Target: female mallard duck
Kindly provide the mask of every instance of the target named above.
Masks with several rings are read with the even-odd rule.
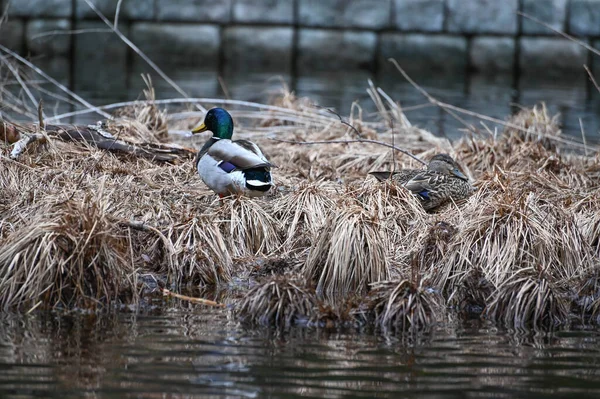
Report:
[[[420,200],[425,210],[430,210],[437,207],[450,200],[457,201],[466,198],[472,193],[473,189],[467,178],[461,171],[457,163],[448,154],[437,154],[431,158],[426,170],[407,169],[392,173],[390,172],[371,172],[378,180],[382,181],[390,178],[403,186],[417,196]]]
[[[204,183],[221,197],[233,194],[242,194],[254,197],[265,195],[273,185],[270,170],[272,166],[255,143],[247,140],[231,140],[233,132],[233,121],[231,115],[225,110],[221,108],[213,108],[208,111],[202,124],[191,131],[195,134],[209,130],[214,134],[204,145],[196,157],[197,170]]]

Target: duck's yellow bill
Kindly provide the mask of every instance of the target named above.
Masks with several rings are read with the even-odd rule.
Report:
[[[207,129],[206,125],[203,122],[202,124],[190,131],[194,134],[196,133],[200,133],[206,131]]]

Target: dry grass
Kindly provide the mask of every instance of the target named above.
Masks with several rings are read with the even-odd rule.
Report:
[[[295,324],[312,325],[317,321],[318,303],[314,288],[310,285],[300,276],[276,276],[258,284],[247,292],[238,305],[236,312],[242,321],[249,324],[287,328]]]
[[[440,320],[443,308],[439,297],[431,290],[418,287],[406,280],[401,281],[390,281],[382,282],[373,285],[373,290],[370,296],[371,301],[370,310],[374,318],[375,325],[383,330],[392,332],[415,331],[430,327]]]
[[[345,293],[357,291],[365,292],[370,283],[386,280],[390,275],[388,253],[390,249],[389,244],[377,217],[358,205],[350,204],[344,204],[336,209],[332,210],[307,258],[304,275],[317,281],[317,290],[322,291],[340,293]]]
[[[0,248],[0,305],[5,308],[13,305],[20,306],[30,306],[42,303],[49,306],[78,307],[94,306],[96,302],[107,303],[125,294],[131,295],[135,288],[135,277],[129,257],[129,244],[127,236],[117,230],[102,208],[96,203],[88,199],[82,203],[71,201],[38,210],[36,214],[7,237]]]
[[[313,145],[293,145],[270,140],[265,136],[306,141],[357,139],[357,135],[332,114],[312,106],[310,101],[285,93],[270,106],[237,105],[231,108],[236,124],[236,138],[255,140],[278,168],[272,171],[277,188],[263,199],[231,198],[221,202],[199,179],[191,159],[182,159],[179,164],[162,164],[98,151],[81,144],[56,142],[32,148],[15,161],[8,159],[9,145],[0,142],[0,229],[2,273],[0,303],[5,307],[28,304],[62,305],[107,304],[132,290],[136,272],[165,274],[173,285],[236,285],[236,281],[249,279],[257,284],[234,306],[242,318],[258,324],[290,325],[305,319],[325,325],[351,321],[353,312],[361,313],[361,304],[349,298],[370,293],[374,321],[383,329],[403,330],[427,327],[442,318],[444,306],[487,315],[510,325],[552,325],[566,320],[570,303],[587,317],[598,314],[598,297],[589,282],[600,261],[600,156],[573,152],[556,119],[542,106],[520,112],[509,120],[510,127],[498,137],[467,137],[454,144],[411,126],[398,107],[375,122],[363,121],[357,109],[349,118],[363,136],[391,143],[390,119],[395,123],[394,143],[426,160],[438,151],[452,154],[474,178],[478,190],[468,200],[427,213],[408,191],[389,182],[377,182],[368,171],[421,167],[416,161],[400,154],[393,158],[388,148],[369,143]],[[175,117],[159,109],[151,89],[147,91],[148,102],[117,111],[118,118],[107,127],[113,134],[140,142],[176,141],[187,146],[200,147],[208,135],[191,138],[166,135],[167,130],[187,130],[202,117],[196,113]],[[338,296],[337,305],[327,305],[321,296]],[[382,111],[383,98],[373,95]],[[289,272],[301,274],[302,278],[286,276]]]
[[[543,274],[536,274],[529,271],[522,271],[515,274],[504,284],[495,291],[487,312],[492,319],[502,322],[506,325],[517,328],[534,327],[532,328],[555,327],[567,323],[569,312],[569,300],[565,289],[555,284],[552,279]]]

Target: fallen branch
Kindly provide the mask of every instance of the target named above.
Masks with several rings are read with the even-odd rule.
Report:
[[[165,288],[161,288],[162,292],[164,296],[168,296],[194,303],[199,304],[217,307],[224,308],[227,306],[221,303],[201,298],[193,297],[188,296],[175,293]]]
[[[45,125],[45,132],[48,138],[57,139],[69,142],[82,142],[102,150],[112,152],[128,154],[161,162],[172,162],[183,157],[195,156],[196,150],[174,145],[149,143],[133,144],[117,138],[107,131],[102,124],[84,126],[62,125]],[[13,159],[21,155],[26,148],[34,142],[42,140],[42,135],[29,133],[27,127],[22,127],[0,120],[0,139],[16,144],[11,153]],[[26,136],[21,139],[21,135]]]

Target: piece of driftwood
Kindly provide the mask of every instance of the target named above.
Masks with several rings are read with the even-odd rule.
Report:
[[[82,126],[72,125],[45,125],[45,135],[38,133],[29,133],[36,128],[34,126],[24,127],[0,120],[0,140],[14,144],[11,154],[12,159],[18,158],[31,143],[41,141],[46,138],[72,142],[81,142],[106,151],[128,154],[161,162],[173,162],[178,159],[196,156],[196,150],[189,148],[168,144],[144,143],[134,144],[114,136],[106,130],[103,124]]]

